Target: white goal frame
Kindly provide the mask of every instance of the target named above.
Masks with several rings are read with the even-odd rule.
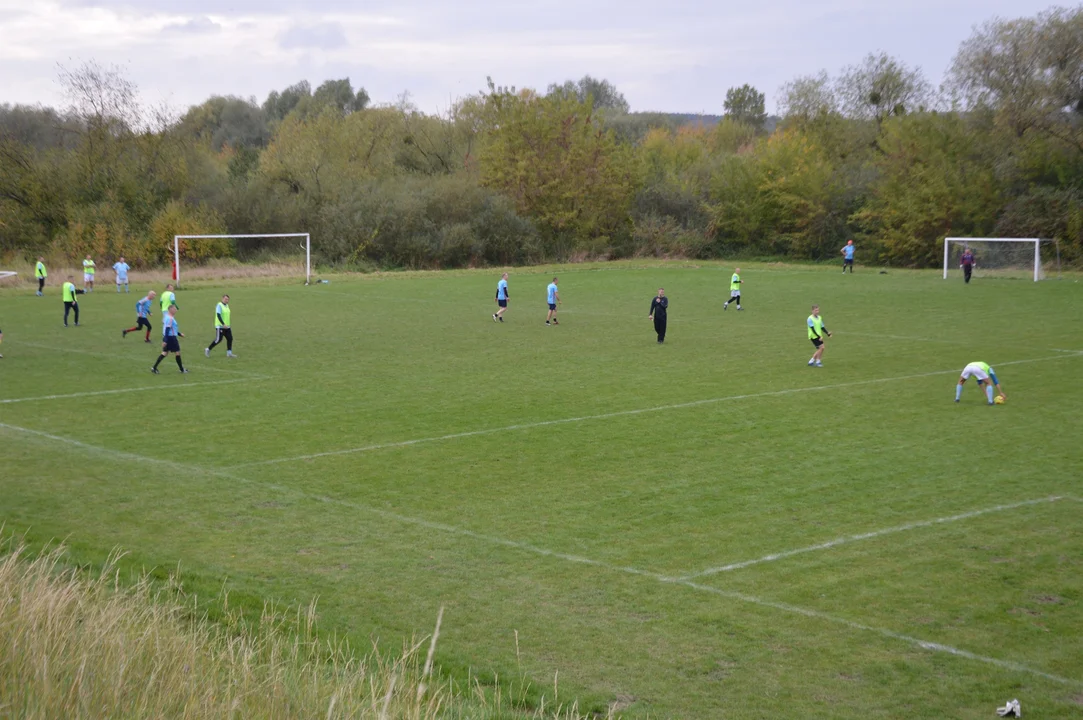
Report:
[[[949,271],[949,249],[952,242],[967,244],[971,242],[992,243],[1033,243],[1034,255],[1033,280],[1037,283],[1040,279],[1041,267],[1040,246],[1043,241],[1049,242],[1040,238],[995,238],[973,237],[945,237],[944,242],[944,254],[943,279],[947,279]]]
[[[305,255],[305,285],[309,285],[311,280],[311,242],[309,233],[276,233],[272,234],[224,234],[202,235],[175,235],[173,244],[175,276],[175,282],[179,288],[181,272],[179,243],[181,239],[207,239],[282,238],[296,237],[304,239]]]

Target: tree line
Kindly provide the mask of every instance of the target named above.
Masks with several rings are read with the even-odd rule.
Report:
[[[313,87],[303,81],[257,100],[216,96],[180,115],[141,103],[137,89],[118,69],[91,63],[59,71],[68,104],[62,108],[0,105],[0,259],[47,254],[53,257],[124,256],[135,266],[167,263],[174,234],[311,232],[318,261],[340,267],[443,267],[645,255],[698,257],[751,256],[815,259],[834,257],[845,240],[854,237],[867,261],[915,267],[937,265],[943,236],[1055,237],[1064,261],[1083,261],[1083,6],[984,24],[961,45],[941,87],[935,89],[920,70],[880,52],[838,72],[797,77],[779,90],[780,117],[767,117],[764,94],[750,85],[728,89],[716,124],[663,113],[636,113],[613,84],[590,76],[536,90],[495,85],[458,101],[443,114],[423,114],[406,99],[378,106],[346,77]],[[225,241],[191,241],[183,251],[191,260],[242,255],[245,249]]]

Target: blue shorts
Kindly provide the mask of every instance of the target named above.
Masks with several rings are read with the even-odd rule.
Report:
[[[170,336],[163,338],[163,352],[169,352],[179,353],[181,352],[178,338],[174,336]]]
[[[549,303],[548,306],[549,310],[554,311],[558,308],[557,307],[555,303]]]
[[[499,307],[504,308],[508,307],[507,306],[507,299],[498,299],[497,302]]]
[[[854,261],[853,258],[845,258],[844,260],[844,264],[851,265],[852,265]]]

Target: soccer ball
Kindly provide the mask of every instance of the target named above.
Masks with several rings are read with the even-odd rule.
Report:
[[[997,395],[994,400],[994,404],[1001,405],[1005,403],[1005,399],[1003,396]]]

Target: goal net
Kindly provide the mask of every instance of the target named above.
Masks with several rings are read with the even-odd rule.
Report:
[[[959,238],[947,237],[944,242],[944,257],[943,276],[946,280],[952,272],[958,277],[963,275],[962,260],[967,248],[973,254],[972,275],[978,277],[1022,278],[1037,281],[1045,278],[1048,272],[1059,272],[1059,254],[1055,242],[1036,238]]]
[[[228,243],[231,261],[238,268],[247,266],[248,272],[239,269],[236,274],[257,274],[261,270],[271,275],[304,277],[306,286],[311,283],[311,241],[309,233],[274,233],[266,234],[208,235],[175,235],[173,241],[173,278],[179,287],[183,271],[190,274],[194,269],[213,261],[200,261],[196,259],[208,254],[202,246],[207,243]]]

